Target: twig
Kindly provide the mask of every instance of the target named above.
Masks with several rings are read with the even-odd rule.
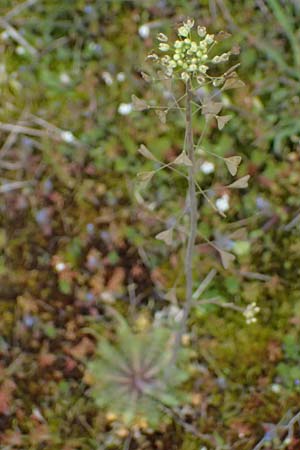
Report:
[[[215,276],[217,272],[215,269],[212,269],[201,283],[198,288],[194,293],[192,297],[193,297],[193,300],[197,300],[202,294],[206,289],[211,282]]]
[[[30,127],[18,125],[19,124],[9,124],[0,122],[0,130],[3,131],[12,132],[16,134],[24,133],[25,134],[33,136],[45,136],[48,134],[44,131],[35,129]]]
[[[13,39],[26,49],[26,50],[34,56],[37,56],[38,54],[37,50],[30,44],[28,42],[16,29],[5,20],[2,18],[0,18],[0,25],[8,32],[12,39]]]
[[[2,193],[6,193],[16,189],[19,189],[24,187],[32,183],[29,181],[16,181],[18,182],[13,182],[5,184],[1,186],[0,187],[0,194]]]
[[[5,19],[8,20],[17,15],[22,11],[27,8],[33,6],[36,2],[37,4],[38,0],[28,0],[18,5],[11,10],[5,15]]]
[[[283,230],[286,231],[290,231],[293,227],[297,225],[300,220],[300,211],[298,211],[294,218],[287,224],[283,227]]]

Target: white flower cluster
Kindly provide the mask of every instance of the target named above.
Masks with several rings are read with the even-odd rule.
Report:
[[[247,306],[244,311],[243,314],[246,320],[247,325],[248,324],[255,323],[257,320],[256,315],[260,310],[261,309],[257,306],[256,302],[253,302]]]
[[[176,72],[180,75],[181,79],[186,82],[193,77],[198,77],[200,81],[205,81],[206,78],[211,78],[206,74],[209,68],[208,63],[218,64],[229,60],[230,52],[218,55],[209,60],[209,52],[216,42],[214,34],[208,34],[206,28],[201,26],[197,26],[197,40],[193,40],[192,34],[192,30],[194,26],[194,20],[188,19],[178,30],[178,35],[179,39],[172,44],[168,43],[168,37],[161,32],[157,37],[160,42],[158,49],[166,54],[161,57],[153,53],[148,56],[149,59],[160,62],[164,69],[165,74],[170,77]]]

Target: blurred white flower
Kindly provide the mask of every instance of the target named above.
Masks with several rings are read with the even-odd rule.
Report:
[[[271,385],[271,389],[273,393],[274,391],[274,393],[279,394],[281,391],[281,386],[279,384],[275,383]]]
[[[66,265],[62,262],[58,262],[55,266],[55,268],[57,272],[61,272],[66,269]]]
[[[222,197],[218,198],[216,201],[216,206],[219,211],[224,212],[228,210],[230,206],[229,203],[229,195],[227,194],[223,194]]]
[[[149,37],[150,33],[150,27],[146,24],[144,24],[140,26],[138,32],[141,38],[143,39],[147,39]]]
[[[103,72],[102,74],[102,78],[107,85],[112,85],[113,81],[113,79],[110,73],[108,72]]]
[[[67,73],[61,73],[59,78],[62,83],[65,84],[69,84],[71,80],[71,79]]]
[[[10,36],[8,32],[7,31],[3,31],[0,35],[1,39],[5,41],[6,40],[8,40],[9,36]]]
[[[21,46],[17,46],[16,51],[17,54],[20,55],[24,55],[26,52],[25,48]]]
[[[61,132],[61,139],[66,142],[69,143],[71,143],[75,141],[75,138],[72,132],[68,131],[65,131]]]
[[[119,72],[116,77],[118,82],[122,82],[125,81],[126,77],[124,72]]]
[[[133,105],[130,103],[121,103],[118,108],[118,113],[121,115],[127,115],[131,113],[133,109]]]
[[[206,161],[200,166],[200,170],[205,174],[210,174],[214,172],[215,167],[213,163],[208,161]]]
[[[243,314],[246,320],[247,325],[248,324],[255,323],[257,320],[255,316],[260,310],[261,309],[257,306],[256,302],[253,302],[247,306],[244,311]]]

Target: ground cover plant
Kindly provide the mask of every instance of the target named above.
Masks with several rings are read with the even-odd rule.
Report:
[[[215,449],[297,449],[299,445],[299,164],[299,7],[297,2],[273,0],[231,2],[223,0],[191,1],[73,1],[6,1],[1,2],[0,69],[0,179],[0,284],[0,447],[4,449]],[[222,104],[222,112],[213,112],[218,116],[232,116],[226,125],[211,117],[196,151],[198,221],[193,262],[193,297],[190,306],[186,302],[185,254],[191,211],[186,194],[190,165],[187,145],[182,155],[185,124],[186,97],[179,101],[180,110],[169,108],[184,92],[191,75],[195,84],[200,63],[179,80],[148,81],[166,76],[157,75],[155,61],[145,60],[147,55],[172,56],[172,66],[166,58],[163,70],[173,70],[177,79],[173,47],[178,27],[188,26],[194,21],[193,38],[183,35],[179,38],[201,42],[196,30],[220,38],[210,57],[231,52],[229,60],[220,65],[208,64],[208,76],[225,74],[236,81],[235,71],[244,82],[238,89],[222,90],[222,84],[201,89],[193,98],[192,115],[209,95],[215,95],[213,102]],[[129,373],[123,392],[97,392],[97,374],[105,377],[108,369],[117,377]],[[193,134],[197,143],[207,120],[199,111],[193,115]],[[239,179],[246,180],[249,186],[241,190],[229,186]],[[128,363],[142,370],[133,380]],[[134,402],[141,392],[148,394],[146,402]],[[148,172],[154,173],[145,187]]]

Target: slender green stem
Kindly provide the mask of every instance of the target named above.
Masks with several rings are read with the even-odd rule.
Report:
[[[176,361],[178,351],[181,344],[181,338],[185,331],[187,322],[193,301],[193,260],[197,228],[197,201],[196,190],[195,167],[195,152],[193,136],[192,113],[192,90],[190,81],[187,81],[186,86],[186,90],[187,94],[186,99],[186,118],[185,150],[192,164],[188,169],[188,192],[189,214],[189,227],[188,240],[185,257],[186,296],[184,305],[183,314],[178,332],[175,337],[173,362],[175,363]]]

